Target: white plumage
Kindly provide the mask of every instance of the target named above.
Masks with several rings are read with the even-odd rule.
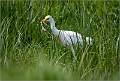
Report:
[[[53,20],[52,16],[49,15],[45,17],[42,21],[44,24],[48,24],[49,23],[53,34],[58,37],[59,37],[60,40],[65,47],[70,47],[71,49],[75,60],[77,60],[76,55],[75,57],[75,52],[73,48],[73,45],[79,44],[81,48],[82,46],[83,48],[83,38],[81,34],[71,31],[60,30],[56,28],[54,18]],[[92,38],[90,37],[86,37],[86,43],[90,45],[91,43],[92,45]],[[42,29],[44,29],[45,30],[43,26]]]

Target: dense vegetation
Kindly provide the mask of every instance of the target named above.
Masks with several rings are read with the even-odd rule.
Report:
[[[120,26],[120,0],[64,0],[66,1],[60,0],[53,1],[45,0],[2,0],[0,3],[1,7],[0,30],[0,79],[4,80],[15,79],[26,80],[30,79],[35,80],[39,79],[50,80],[62,80],[66,79],[70,80],[79,80],[77,79],[84,80],[118,80],[120,71],[119,72],[120,64]],[[53,36],[50,30],[50,27],[46,27],[49,32],[45,33],[41,31],[41,25],[36,22],[38,19],[42,19],[48,14],[52,15],[56,21],[57,28],[65,30],[70,30],[78,32],[85,36],[91,36],[94,40],[93,46],[86,46],[82,49],[76,49],[78,60],[77,62],[73,62],[73,57],[70,49],[64,47],[58,40],[58,39]]]

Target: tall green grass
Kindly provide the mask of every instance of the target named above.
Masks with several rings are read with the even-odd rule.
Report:
[[[0,34],[0,78],[3,80],[17,79],[24,80],[32,79],[33,80],[66,80],[64,79],[71,80],[69,79],[78,80],[118,80],[120,71],[119,72],[120,64],[119,66],[120,56],[120,0],[109,0],[111,1],[103,0],[79,0],[81,1],[65,0],[66,1],[58,0],[54,1],[44,0],[2,0],[0,3],[1,7]],[[56,21],[57,27],[59,29],[66,30],[70,30],[81,33],[84,36],[91,36],[94,40],[93,46],[85,46],[84,49],[76,49],[77,56],[79,61],[73,64],[73,57],[70,49],[66,48],[60,43],[58,39],[53,36],[50,30],[50,27],[46,27],[49,32],[45,33],[41,32],[41,25],[36,22],[38,19],[42,19],[48,14],[53,16]]]

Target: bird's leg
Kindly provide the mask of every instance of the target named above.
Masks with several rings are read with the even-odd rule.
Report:
[[[73,61],[77,61],[77,58],[75,54],[75,51],[72,45],[71,47],[72,53],[74,57]]]

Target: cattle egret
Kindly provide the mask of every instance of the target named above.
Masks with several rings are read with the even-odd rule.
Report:
[[[75,52],[73,48],[74,45],[79,44],[82,49],[83,45],[83,38],[81,34],[71,31],[60,30],[56,28],[55,23],[55,22],[52,16],[49,15],[45,17],[41,22],[41,24],[44,23],[44,24],[48,24],[49,23],[53,34],[54,36],[59,37],[60,40],[65,47],[67,47],[71,48],[73,55],[75,60],[77,60],[77,58],[75,54]],[[90,45],[91,43],[92,45],[92,38],[90,37],[86,37],[86,43]],[[42,29],[46,31],[44,27],[42,25]]]

